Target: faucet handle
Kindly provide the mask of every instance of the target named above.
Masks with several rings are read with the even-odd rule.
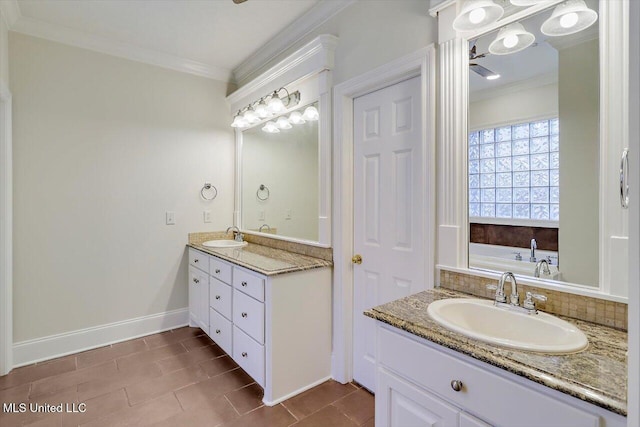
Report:
[[[545,295],[532,293],[533,292],[526,292],[526,297],[523,304],[523,307],[530,310],[535,310],[535,303],[534,299],[543,302],[547,301],[548,299]]]
[[[486,289],[490,290],[494,290],[496,291],[495,296],[495,301],[498,302],[506,302],[506,297],[503,290],[502,290],[495,284],[486,284]]]
[[[515,255],[515,260],[520,261],[522,261],[522,256],[520,251],[514,251],[510,253]]]

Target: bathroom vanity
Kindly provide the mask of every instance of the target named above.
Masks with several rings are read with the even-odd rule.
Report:
[[[331,262],[316,258],[250,243],[242,248],[207,248],[198,243],[190,243],[189,248],[189,305],[190,325],[200,327],[264,389],[264,404],[271,406],[329,379],[331,364]]]
[[[571,319],[589,338],[590,346],[579,354],[553,355],[506,349],[483,343],[443,328],[428,316],[427,307],[431,302],[442,299],[468,297],[468,295],[439,288],[419,293],[369,310],[364,314],[377,320],[376,411],[376,426],[429,425],[471,427],[485,426],[626,427],[626,332]]]

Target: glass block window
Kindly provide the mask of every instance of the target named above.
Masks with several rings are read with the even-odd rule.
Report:
[[[555,119],[544,120],[476,131],[469,134],[469,217],[477,217],[526,219],[559,221],[559,120]]]

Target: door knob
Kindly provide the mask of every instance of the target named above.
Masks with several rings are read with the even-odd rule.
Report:
[[[359,254],[357,254],[352,257],[352,263],[357,264],[362,264],[362,256]]]

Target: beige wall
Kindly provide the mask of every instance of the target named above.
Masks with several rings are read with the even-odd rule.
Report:
[[[10,33],[11,87],[14,105],[14,338],[16,342],[187,307],[187,263],[184,250],[188,232],[221,229],[232,223],[233,201],[233,137],[229,123],[231,119],[225,102],[226,84],[27,36]],[[200,200],[199,191],[206,179],[220,190],[217,199],[209,203]],[[177,225],[165,226],[165,211],[175,211]],[[203,209],[212,210],[212,224],[203,224]]]
[[[331,34],[339,37],[335,55],[335,67],[333,71],[334,84],[340,83],[426,46],[437,40],[437,21],[428,15],[429,3],[422,0],[367,0],[354,3],[301,39],[295,44],[276,57],[255,73],[249,76],[239,83],[243,85],[280,60],[321,34]]]
[[[560,269],[564,280],[574,283],[597,286],[599,281],[599,105],[599,70],[598,39],[559,51],[559,116],[561,133],[560,152],[560,202],[561,208],[559,234]]]
[[[9,41],[8,30],[5,21],[0,14],[0,79],[7,84],[9,80],[9,49],[8,45]]]
[[[480,100],[470,103],[469,112],[469,126],[470,130],[484,129],[504,125],[532,121],[541,118],[550,118],[558,115],[558,86],[556,82],[548,85],[505,93],[495,97]]]

